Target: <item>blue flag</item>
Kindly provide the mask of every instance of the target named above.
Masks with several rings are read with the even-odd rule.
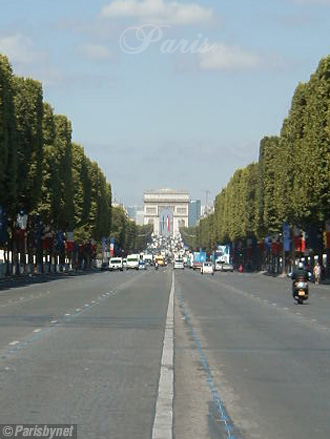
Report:
[[[283,248],[285,252],[289,252],[291,249],[291,231],[290,227],[287,223],[283,223]]]

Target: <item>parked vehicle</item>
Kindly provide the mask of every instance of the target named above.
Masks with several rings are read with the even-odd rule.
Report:
[[[184,269],[184,261],[181,259],[175,259],[174,261],[173,268],[176,269]]]
[[[234,270],[234,268],[232,264],[230,263],[223,263],[220,269],[221,272],[233,272]]]
[[[123,259],[120,257],[114,257],[110,259],[109,264],[109,270],[112,271],[123,271]]]
[[[195,270],[197,269],[201,269],[203,265],[204,262],[206,262],[206,253],[204,252],[194,252],[192,268]]]
[[[211,262],[204,262],[202,265],[201,270],[201,274],[210,274],[214,275],[214,270],[213,263]]]
[[[130,254],[132,255],[128,255],[126,259],[126,268],[127,270],[131,269],[135,269],[138,270],[139,268],[139,264],[140,258],[139,254]]]

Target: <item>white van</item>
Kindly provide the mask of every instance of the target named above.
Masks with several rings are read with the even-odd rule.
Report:
[[[130,254],[132,255],[128,255],[126,259],[126,269],[134,269],[138,270],[139,268],[140,255],[138,254]]]
[[[110,259],[109,264],[109,270],[112,271],[116,271],[118,270],[123,271],[123,259],[120,257],[114,257]]]

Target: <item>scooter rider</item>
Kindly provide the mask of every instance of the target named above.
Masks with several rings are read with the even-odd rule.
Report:
[[[303,262],[301,260],[298,264],[298,268],[294,270],[290,277],[291,277],[292,281],[293,281],[292,286],[292,292],[294,296],[295,288],[295,284],[296,280],[301,279],[303,279],[303,281],[308,282],[310,279],[311,274],[305,267]]]

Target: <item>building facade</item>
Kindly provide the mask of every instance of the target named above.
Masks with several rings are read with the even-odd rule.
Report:
[[[200,220],[201,216],[201,200],[191,200],[189,206],[189,216],[188,223],[189,227],[193,227],[197,226]]]
[[[188,227],[189,205],[189,193],[185,191],[166,189],[159,189],[161,190],[146,191],[144,194],[144,224],[152,224],[155,235],[170,236],[178,235],[180,227]]]

